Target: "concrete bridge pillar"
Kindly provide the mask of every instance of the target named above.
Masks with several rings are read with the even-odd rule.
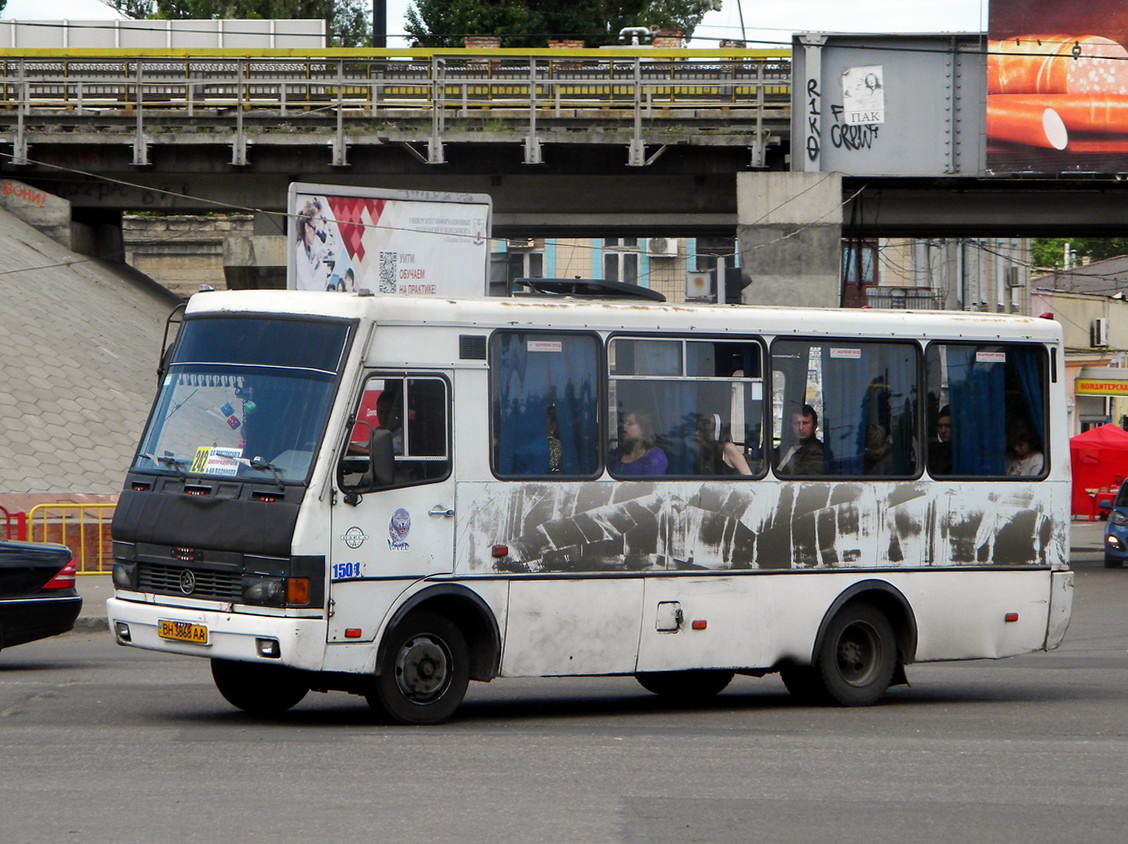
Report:
[[[746,304],[840,307],[841,271],[842,190],[840,174],[815,172],[744,172],[737,174],[737,241],[745,285],[742,302]]]

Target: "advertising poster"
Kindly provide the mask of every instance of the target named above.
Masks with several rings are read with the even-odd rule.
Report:
[[[1094,0],[1080,5],[1057,0],[991,0],[987,64],[986,167],[992,173],[1128,172],[1128,22],[1128,6],[1121,0]]]
[[[491,214],[491,201],[486,195],[353,188],[341,186],[292,183],[289,190],[290,236],[287,285],[290,289],[350,291],[368,289],[375,293],[457,296],[482,296],[487,294]]]
[[[883,68],[880,64],[856,67],[848,67],[842,73],[842,87],[843,119],[847,125],[871,125],[884,123],[884,99]]]

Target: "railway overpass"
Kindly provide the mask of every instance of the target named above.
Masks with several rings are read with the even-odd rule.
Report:
[[[798,278],[809,278],[812,304],[826,303],[825,289],[837,289],[840,237],[1118,234],[1128,227],[1126,184],[1115,172],[988,173],[983,127],[984,53],[980,35],[960,36],[800,36],[791,51],[625,49],[456,51],[128,50],[5,50],[0,55],[0,173],[69,200],[77,220],[110,223],[123,210],[194,212],[231,208],[255,211],[260,234],[283,233],[285,188],[291,180],[491,194],[497,236],[738,234],[745,267],[755,266],[761,294],[772,302]],[[832,93],[840,67],[879,61],[886,67],[888,115],[878,134],[842,130]]]

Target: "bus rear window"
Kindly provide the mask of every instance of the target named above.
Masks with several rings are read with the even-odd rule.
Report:
[[[927,353],[928,404],[928,468],[932,476],[1044,478],[1048,465],[1046,451],[1046,352],[1041,346],[1008,344],[936,343],[930,346]]]

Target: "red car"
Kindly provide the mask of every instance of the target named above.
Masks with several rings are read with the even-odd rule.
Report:
[[[63,545],[9,541],[0,541],[0,649],[6,648],[66,632],[72,629],[81,609],[82,601],[76,590],[74,559],[69,549]]]

